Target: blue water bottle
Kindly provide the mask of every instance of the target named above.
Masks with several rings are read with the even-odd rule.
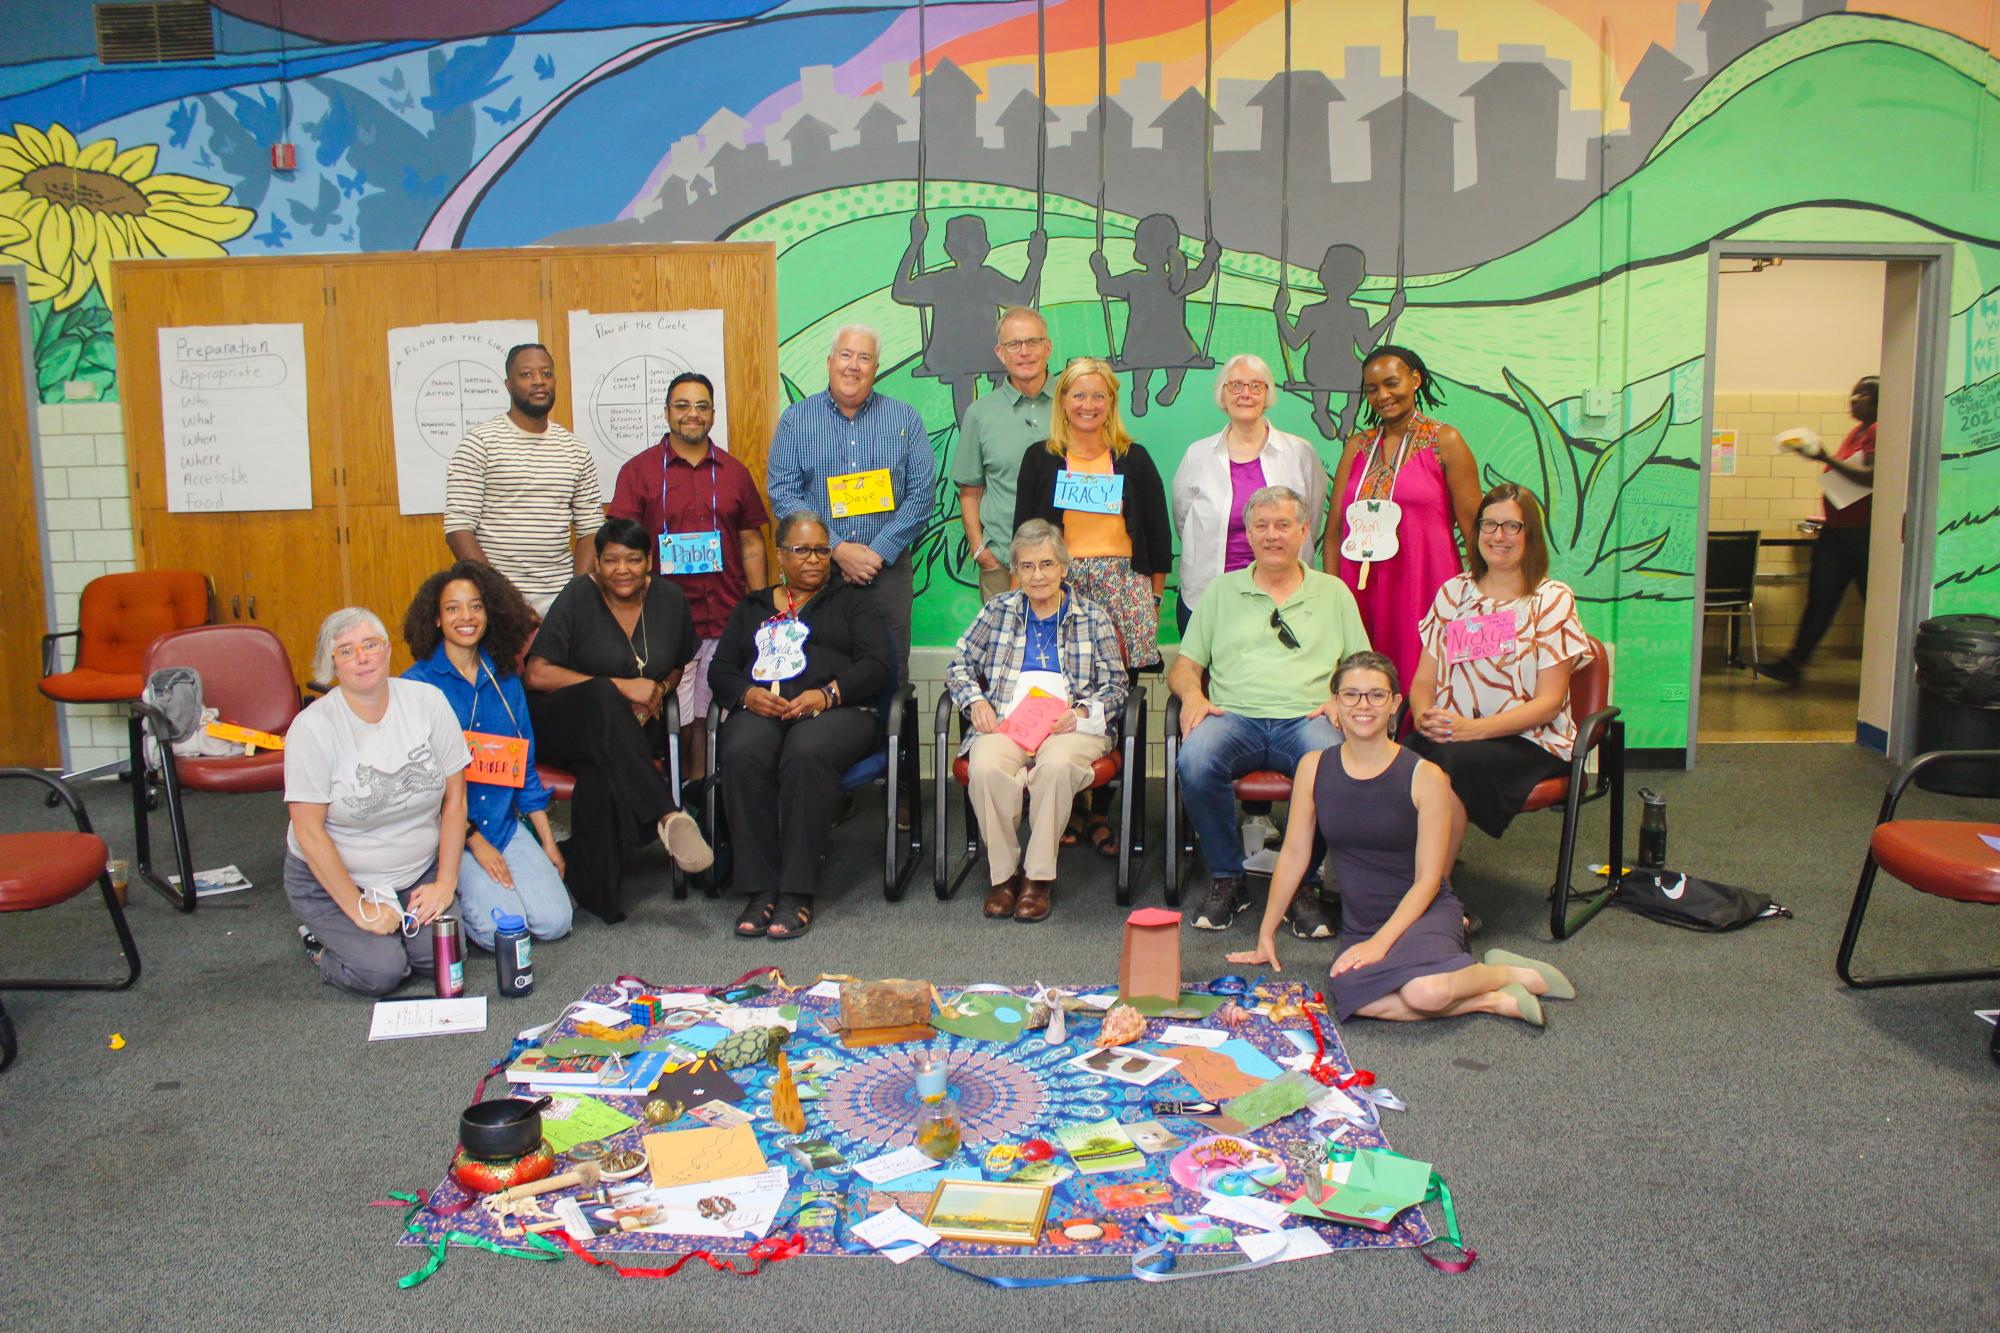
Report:
[[[499,991],[501,995],[517,997],[531,994],[534,984],[531,955],[531,940],[523,917],[494,908],[492,914],[495,923],[494,950],[498,972]]]

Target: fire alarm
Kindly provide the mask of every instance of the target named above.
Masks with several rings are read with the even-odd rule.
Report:
[[[282,142],[271,145],[271,159],[273,171],[288,172],[296,169],[297,159],[296,145],[290,142]]]

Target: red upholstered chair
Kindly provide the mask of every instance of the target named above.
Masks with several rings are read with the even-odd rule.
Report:
[[[42,635],[43,671],[40,692],[61,704],[124,703],[139,698],[146,680],[141,661],[148,645],[159,635],[210,621],[211,591],[205,575],[194,571],[155,570],[105,575],[89,582],[81,594],[78,629]],[[63,775],[70,781],[128,771],[134,757],[113,764]],[[70,670],[60,670],[59,639],[76,639],[75,659]]]
[[[1867,976],[1855,976],[1851,962],[1879,868],[1921,892],[1952,900],[2000,907],[2000,852],[1988,839],[2000,841],[2000,823],[1895,819],[1896,808],[1906,787],[1920,770],[1937,763],[1971,760],[2000,761],[2000,750],[1934,751],[1911,760],[1889,784],[1871,838],[1836,960],[1836,970],[1843,982],[1854,988],[2000,979],[2000,968]],[[2000,1064],[2000,1026],[1996,1026],[1988,1051]]]
[[[969,794],[969,759],[953,753],[950,723],[955,713],[948,690],[940,693],[935,710],[933,773],[934,890],[938,899],[949,899],[982,855],[982,839]],[[1090,790],[1117,784],[1120,790],[1116,899],[1119,906],[1129,906],[1133,898],[1133,868],[1144,860],[1147,696],[1143,684],[1128,693],[1123,713],[1118,747],[1093,762]],[[949,793],[945,773],[962,791],[962,815],[966,841],[959,863],[951,868],[947,846]],[[958,738],[962,741],[967,721],[958,713]]]
[[[166,667],[190,667],[200,675],[204,705],[217,710],[220,721],[283,736],[300,710],[300,691],[285,647],[273,632],[256,625],[226,624],[182,630],[156,638],[144,654],[144,675]],[[183,792],[188,789],[227,794],[284,790],[283,752],[261,750],[250,756],[179,758],[172,754],[167,719],[144,703],[134,703],[131,727],[134,752],[139,753],[143,729],[150,725],[161,755],[163,787],[181,882],[178,890],[152,868],[149,817],[143,783],[134,783],[135,869],[144,880],[185,912],[195,910],[194,861],[186,829]]]
[[[1552,938],[1567,939],[1612,901],[1611,880],[1604,889],[1573,895],[1571,881],[1580,807],[1610,796],[1607,867],[1622,867],[1625,796],[1625,728],[1618,708],[1609,704],[1612,679],[1610,662],[1603,644],[1591,636],[1592,662],[1572,674],[1569,689],[1570,712],[1576,726],[1576,740],[1569,774],[1539,782],[1524,802],[1522,812],[1561,808],[1563,823],[1555,880],[1550,893]],[[1586,767],[1593,752],[1598,756],[1598,771],[1593,782]],[[1580,899],[1572,912],[1572,896]]]
[[[123,978],[103,981],[72,979],[0,979],[0,989],[82,989],[121,990],[129,987],[140,977],[140,957],[107,872],[107,845],[93,833],[86,811],[70,786],[56,777],[32,768],[0,768],[0,778],[33,781],[48,787],[50,797],[68,807],[76,825],[76,832],[0,833],[0,912],[30,911],[66,902],[97,883],[115,929],[127,970]],[[17,1049],[16,1030],[0,1006],[0,1071],[13,1062]]]
[[[1165,725],[1165,811],[1166,829],[1165,876],[1166,902],[1171,906],[1179,905],[1187,877],[1192,871],[1195,840],[1181,799],[1177,765],[1181,741],[1180,719],[1181,707],[1178,696],[1169,696]],[[1231,786],[1239,803],[1267,808],[1274,803],[1290,801],[1292,788],[1291,775],[1269,770],[1257,770],[1235,779]],[[1206,671],[1202,683],[1207,684]]]

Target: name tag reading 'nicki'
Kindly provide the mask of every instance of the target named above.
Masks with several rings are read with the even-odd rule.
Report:
[[[1515,642],[1518,627],[1516,613],[1511,607],[1483,615],[1453,620],[1446,625],[1446,650],[1448,663],[1454,664],[1499,657],[1505,654]]]

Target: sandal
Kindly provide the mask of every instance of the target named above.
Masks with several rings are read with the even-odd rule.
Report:
[[[1061,846],[1076,846],[1083,836],[1086,826],[1084,810],[1080,808],[1074,808],[1070,814],[1059,840]]]
[[[779,899],[778,891],[772,890],[762,894],[750,895],[735,924],[735,934],[740,938],[756,938],[765,936]]]
[[[1116,859],[1120,851],[1114,828],[1106,816],[1092,813],[1085,825],[1085,833],[1092,848],[1100,855],[1108,859]]]
[[[814,900],[810,895],[785,894],[778,897],[774,905],[775,913],[765,933],[770,940],[794,940],[806,934],[811,929]]]

